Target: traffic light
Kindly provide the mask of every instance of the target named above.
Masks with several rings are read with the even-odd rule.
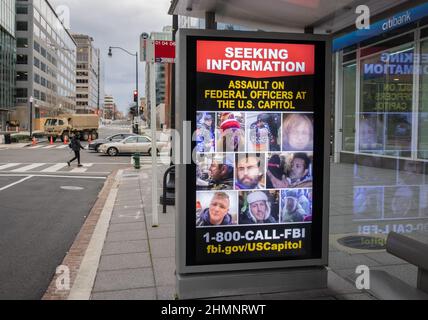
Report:
[[[133,93],[134,101],[134,102],[138,103],[138,91],[136,90],[135,89]]]

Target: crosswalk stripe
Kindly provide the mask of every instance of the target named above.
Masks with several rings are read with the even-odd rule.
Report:
[[[2,170],[12,167],[20,165],[22,163],[11,163],[7,164],[0,166],[0,170]]]
[[[93,163],[82,163],[83,167],[79,167],[72,170],[69,172],[76,173],[81,173],[86,172],[88,168],[93,166]]]
[[[43,170],[40,172],[56,172],[66,166],[68,165],[65,163],[58,163]]]
[[[68,147],[68,145],[62,145],[58,147],[56,148],[58,149],[63,149]]]
[[[74,173],[83,173],[87,171],[87,168],[83,167],[81,167],[73,169],[69,172]]]
[[[50,145],[42,147],[42,149],[48,149],[56,147],[55,145]]]
[[[35,163],[22,167],[12,170],[10,171],[13,172],[22,172],[29,171],[35,168],[40,167],[46,164],[47,163]]]
[[[40,145],[35,145],[37,146],[32,146],[27,149],[35,149],[43,147]]]

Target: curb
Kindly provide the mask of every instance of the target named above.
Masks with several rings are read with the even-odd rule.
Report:
[[[73,298],[76,299],[89,299],[95,277],[111,214],[114,203],[116,197],[118,182],[123,170],[113,171],[108,178],[99,194],[96,202],[90,212],[81,229],[60,266],[68,266],[69,274],[69,289],[57,289],[57,280],[60,285],[65,274],[61,272],[65,269],[60,269],[54,274],[49,286],[41,300],[65,300]],[[87,280],[82,283],[82,271],[85,271],[85,275]],[[93,278],[91,284],[89,277],[93,273]],[[95,245],[100,252],[94,251]],[[104,228],[100,227],[102,222]],[[86,291],[86,295],[81,294]],[[107,229],[105,226],[107,220]],[[87,292],[89,289],[89,297]],[[90,263],[88,266],[88,259]]]

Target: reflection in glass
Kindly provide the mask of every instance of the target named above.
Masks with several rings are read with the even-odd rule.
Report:
[[[349,65],[345,65],[343,68],[343,99],[342,103],[343,109],[343,121],[342,125],[343,131],[343,150],[353,152],[355,151],[355,116],[356,112],[355,108],[356,96],[356,64],[354,63]]]
[[[355,187],[354,190],[354,220],[377,219],[381,219],[383,211],[383,187]]]
[[[374,55],[361,61],[361,110],[359,134],[360,140],[360,151],[366,153],[374,153],[399,157],[411,157],[412,120],[413,88],[413,65],[414,61],[413,48],[407,45]]]

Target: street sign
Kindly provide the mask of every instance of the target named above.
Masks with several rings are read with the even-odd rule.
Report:
[[[168,63],[174,63],[175,61],[175,41],[154,40],[155,60],[155,62]]]
[[[152,63],[175,63],[175,41],[163,40],[151,40],[146,38],[140,37],[140,56],[141,61]]]
[[[176,124],[181,136],[185,135],[184,121],[191,121],[193,159],[191,165],[183,165],[178,168],[179,185],[185,187],[177,189],[178,229],[178,251],[177,266],[178,274],[190,278],[189,274],[243,270],[263,270],[274,268],[325,266],[327,262],[328,244],[329,151],[328,146],[329,98],[329,62],[327,56],[330,48],[327,38],[319,36],[255,33],[236,33],[184,30],[179,38],[180,62],[185,63],[186,69],[179,69],[179,110]]]

